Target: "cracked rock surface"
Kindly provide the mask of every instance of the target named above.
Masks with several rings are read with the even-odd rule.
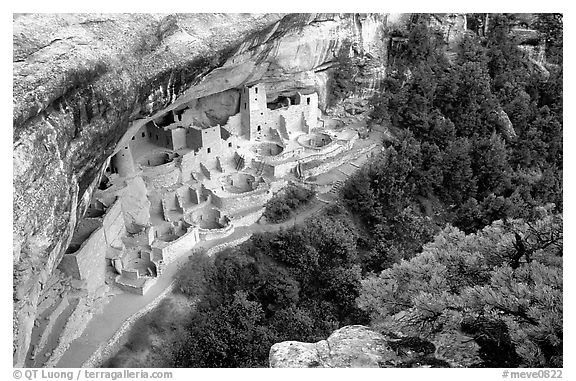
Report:
[[[305,343],[290,341],[274,344],[271,348],[269,357],[270,367],[277,368],[286,367],[303,368],[301,367],[328,368],[338,367],[347,368],[376,368],[397,358],[395,353],[388,344],[384,336],[364,326],[358,325],[344,327],[335,331],[325,340],[314,343]]]
[[[459,355],[455,357],[446,342],[459,345],[457,352],[464,350],[471,354],[477,353],[477,349],[472,347],[467,348],[461,347],[461,342],[469,338],[450,337],[443,341],[432,342],[421,338],[403,335],[399,333],[392,333],[382,334],[368,327],[360,325],[352,325],[343,327],[333,332],[327,339],[314,343],[305,343],[294,341],[287,341],[274,344],[270,349],[269,360],[269,366],[273,368],[352,368],[425,367],[462,367],[471,366],[471,362]]]

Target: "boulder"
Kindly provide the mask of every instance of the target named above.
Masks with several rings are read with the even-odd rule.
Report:
[[[274,344],[271,348],[269,357],[270,367],[277,368],[288,367],[303,368],[316,368],[320,367],[331,368],[379,368],[394,363],[398,357],[389,345],[387,339],[381,334],[361,325],[345,326],[335,331],[325,340],[314,343],[305,343],[290,341]]]
[[[314,343],[305,343],[294,341],[288,341],[275,344],[271,347],[269,358],[269,365],[273,368],[357,368],[402,367],[406,368],[417,367],[461,367],[460,363],[451,358],[437,357],[437,347],[434,343],[422,338],[393,333],[382,334],[368,327],[360,325],[353,325],[341,328],[333,332],[327,339]],[[466,361],[464,365],[476,364],[472,361]],[[444,348],[442,353],[451,354],[449,350]],[[471,349],[470,354],[477,353]],[[469,359],[476,360],[476,356]]]

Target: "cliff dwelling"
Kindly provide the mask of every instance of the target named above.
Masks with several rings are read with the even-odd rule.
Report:
[[[367,365],[389,367],[562,368],[563,61],[563,14],[516,13],[168,13],[14,13],[13,18],[13,368],[74,368],[364,366],[366,343],[383,341],[368,326],[392,332],[378,349],[382,358]],[[321,356],[327,343],[344,347],[345,352]],[[440,287],[429,289],[430,278]],[[535,281],[526,286],[527,273]]]
[[[313,92],[280,96],[268,103],[265,83],[243,87],[227,97],[227,109],[235,111],[226,118],[216,118],[210,111],[208,100],[194,100],[189,106],[170,111],[148,122],[130,136],[125,136],[106,166],[83,220],[79,223],[71,243],[59,266],[64,273],[86,283],[87,290],[94,290],[103,285],[108,275],[121,290],[143,295],[155,283],[165,266],[176,258],[189,252],[200,242],[223,238],[233,233],[236,228],[253,224],[262,216],[266,202],[289,181],[305,182],[307,177],[318,174],[341,163],[338,159],[351,150],[359,135],[354,131],[333,130],[327,127],[318,108],[318,95]]]

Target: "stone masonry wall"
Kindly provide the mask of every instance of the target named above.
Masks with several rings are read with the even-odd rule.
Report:
[[[225,227],[220,229],[199,229],[199,235],[200,239],[207,241],[226,237],[234,232],[234,228],[232,225],[229,225]]]
[[[104,285],[106,262],[105,258],[107,245],[105,240],[103,227],[95,230],[76,252],[69,254],[65,254],[60,266],[60,269],[74,278],[86,281],[86,287],[88,291],[94,291]]]
[[[153,187],[158,189],[159,188],[169,187],[177,183],[180,175],[180,171],[172,165],[172,169],[168,164],[173,164],[171,163],[166,164],[167,167],[162,166],[153,168],[160,168],[160,170],[164,169],[165,172],[152,175],[147,174],[146,172],[145,176],[147,184],[149,184]]]
[[[160,251],[162,255],[163,260],[166,265],[173,261],[176,258],[186,252],[192,250],[199,240],[198,231],[196,228],[190,228],[187,233],[163,247],[156,247],[156,249]]]
[[[258,189],[242,194],[235,194],[228,197],[222,197],[212,193],[212,201],[215,206],[226,211],[226,214],[232,214],[240,210],[250,208],[258,205],[262,205],[272,196],[268,193],[270,187],[265,184],[261,184]]]
[[[107,212],[103,219],[103,226],[105,239],[107,244],[114,247],[120,247],[122,243],[121,239],[126,233],[125,225],[122,213],[121,203],[117,201],[107,210]]]
[[[258,221],[264,212],[266,208],[262,206],[262,208],[255,210],[254,212],[248,213],[239,217],[237,217],[233,218],[231,222],[235,227],[246,226],[252,225]]]

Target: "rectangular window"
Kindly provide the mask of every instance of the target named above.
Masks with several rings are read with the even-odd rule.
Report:
[[[255,93],[258,94],[258,89],[257,86],[255,89]]]
[[[145,137],[145,132],[143,132],[142,135],[142,137]]]
[[[210,153],[211,151],[211,149],[209,148],[207,148],[207,153]]]

